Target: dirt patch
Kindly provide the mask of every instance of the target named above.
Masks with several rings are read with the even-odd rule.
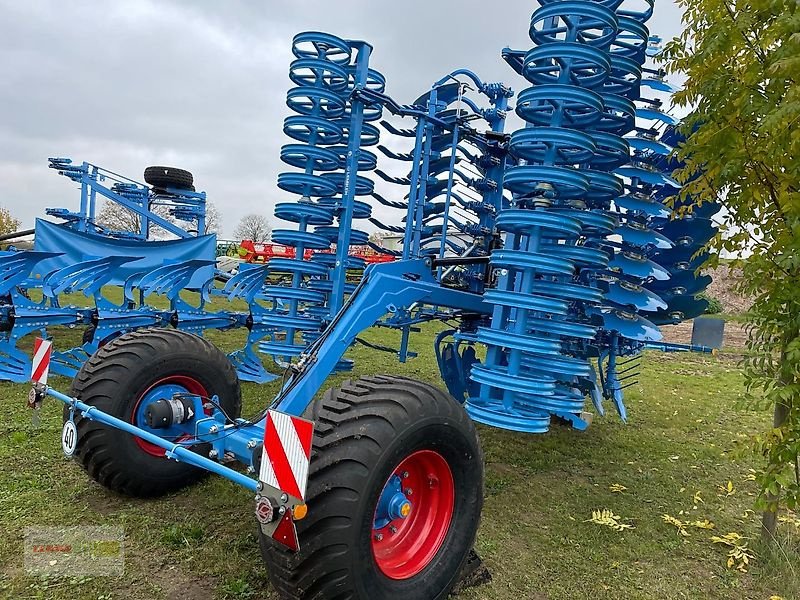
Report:
[[[167,600],[207,600],[213,597],[216,586],[215,580],[206,577],[200,578],[191,578],[173,567],[154,574],[152,583],[160,587]]]
[[[492,579],[491,573],[474,549],[470,551],[466,562],[461,572],[459,580],[455,586],[451,593],[452,597],[458,595],[466,589],[491,583]]]
[[[214,597],[217,586],[217,582],[215,578],[208,576],[201,576],[187,572],[177,565],[162,561],[154,560],[154,556],[146,556],[140,552],[136,552],[136,560],[147,575],[147,585],[154,591],[159,592],[167,600],[207,600]],[[125,590],[123,587],[119,592],[121,597],[126,597]],[[126,573],[126,579],[130,578],[130,574]]]
[[[748,311],[752,304],[752,299],[741,295],[736,289],[738,284],[741,280],[741,269],[734,269],[726,265],[720,265],[716,269],[705,271],[703,273],[712,276],[712,282],[707,289],[706,292],[709,296],[718,299],[721,303],[723,308],[723,312],[730,313],[740,313]]]

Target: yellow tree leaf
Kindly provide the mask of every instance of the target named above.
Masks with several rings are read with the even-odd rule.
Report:
[[[672,516],[667,514],[662,514],[662,520],[667,523],[673,525],[681,536],[687,537],[690,535],[686,528],[686,524],[680,520]]]

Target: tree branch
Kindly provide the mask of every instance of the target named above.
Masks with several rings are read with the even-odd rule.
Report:
[[[756,55],[762,67],[766,67],[767,58],[762,49],[754,45],[739,26],[738,20],[727,2],[723,0],[722,4],[730,17],[735,27],[745,42]]]
[[[703,171],[700,176],[714,195],[716,200],[728,213],[733,219],[734,225],[747,233],[750,238],[756,245],[764,249],[768,260],[780,271],[789,277],[792,275],[782,265],[778,264],[770,254],[772,248],[760,240],[758,240],[748,228],[749,223],[744,224],[736,219],[737,211],[733,210],[720,193],[710,181]]]

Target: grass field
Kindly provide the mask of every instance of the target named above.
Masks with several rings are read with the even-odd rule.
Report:
[[[613,414],[599,419],[584,433],[557,427],[545,436],[527,436],[479,427],[486,458],[486,499],[477,548],[494,576],[491,584],[463,592],[464,599],[659,598],[800,598],[800,523],[785,523],[778,550],[769,551],[758,544],[758,516],[751,512],[756,485],[749,480],[752,458],[736,456],[746,433],[767,424],[768,414],[747,410],[741,398],[742,380],[735,357],[649,353],[645,358],[639,383],[626,390],[630,422],[625,426]],[[27,385],[0,384],[3,413],[0,429],[0,598],[135,599],[274,598],[257,548],[251,496],[228,481],[214,477],[177,494],[150,502],[113,495],[93,482],[60,452],[61,406],[47,401],[39,428],[34,428],[25,405]],[[126,536],[124,577],[45,578],[25,576],[22,561],[22,529],[28,525],[122,525]],[[399,366],[391,356],[358,347],[351,353],[357,364],[353,376],[383,372],[400,373],[438,383],[439,379],[431,349],[433,329],[427,329],[413,339],[421,357]],[[726,568],[726,549],[709,538],[731,532],[747,537],[756,558],[746,574]],[[243,385],[246,417],[261,409],[276,391],[276,386]],[[634,528],[618,531],[589,521],[593,510],[609,509]],[[707,519],[715,524],[714,531],[687,526],[687,537],[661,518],[666,513],[686,522]],[[239,333],[209,335],[222,348],[241,344]],[[384,331],[370,331],[366,337],[390,344]],[[59,390],[68,388],[67,380],[52,381]]]

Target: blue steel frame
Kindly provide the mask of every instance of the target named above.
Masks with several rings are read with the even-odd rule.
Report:
[[[461,257],[488,256],[492,244],[494,220],[503,203],[503,173],[506,166],[506,153],[502,135],[513,90],[502,83],[485,83],[470,69],[458,69],[437,80],[428,92],[416,100],[413,105],[399,105],[387,96],[368,91],[362,95],[382,104],[394,115],[414,118],[417,122],[416,129],[398,130],[384,123],[392,133],[415,139],[413,152],[403,156],[383,150],[388,158],[411,161],[411,170],[407,179],[382,176],[386,181],[409,187],[407,202],[390,202],[377,195],[378,200],[385,205],[405,209],[405,233],[401,257],[405,260],[424,255],[444,257],[448,249],[455,249]],[[401,330],[398,358],[402,362],[416,354],[409,351],[409,342],[412,325],[422,322],[447,317],[447,308],[434,304],[429,310],[413,304],[378,324]],[[471,292],[481,292],[484,287],[485,264],[466,265],[461,274]],[[441,231],[437,236],[435,229],[426,225],[426,210],[444,192],[441,212],[436,213],[442,220]],[[454,197],[458,198],[462,206],[476,215],[478,220],[476,224],[460,224],[450,215]],[[483,169],[483,177],[469,179],[455,167],[458,153],[467,157],[472,165]],[[436,159],[448,148],[450,152],[444,189],[429,195],[429,184],[442,184],[436,176],[445,172],[440,164],[435,171],[433,165],[448,158]],[[463,201],[453,190],[457,173],[461,182],[480,195],[480,199],[470,202]],[[469,79],[478,92],[489,100],[489,107],[482,108],[463,93],[470,85],[458,77]],[[458,248],[447,235],[454,227],[475,240],[470,247]],[[468,121],[478,117],[489,125],[487,133],[480,133],[470,127]],[[472,156],[459,145],[462,140],[470,142],[480,149],[480,155]],[[436,137],[448,137],[452,141],[443,148],[434,148]],[[441,281],[451,270],[438,267],[437,279]],[[437,241],[439,248],[423,249],[424,242]],[[388,230],[398,230],[375,221],[375,225]],[[468,108],[466,119],[462,114],[461,104]],[[455,101],[456,109],[446,110]],[[499,134],[491,139],[488,134]]]
[[[136,237],[146,240],[151,224],[157,225],[166,231],[181,238],[187,238],[202,234],[205,230],[205,208],[206,196],[205,192],[194,192],[189,190],[166,188],[167,193],[180,199],[178,208],[183,214],[177,215],[181,220],[194,221],[197,226],[197,233],[189,232],[150,210],[150,187],[88,162],[84,162],[80,165],[73,165],[71,160],[66,158],[49,158],[50,168],[80,184],[81,188],[80,208],[78,213],[73,213],[63,209],[47,209],[48,214],[71,222],[78,231],[92,233],[100,226],[96,223],[97,198],[98,194],[141,216],[141,228]],[[111,189],[102,184],[103,179],[115,182]]]
[[[456,146],[464,128],[457,115],[451,121],[438,116],[451,100],[438,100],[439,89],[457,76],[466,76],[491,102],[490,108],[482,109],[469,99],[459,97],[473,112],[488,122],[491,132],[502,133],[512,90],[501,84],[486,84],[474,73],[465,69],[454,71],[436,82],[422,100],[428,105],[399,105],[386,95],[369,86],[371,46],[364,42],[346,40],[356,53],[348,139],[343,190],[336,207],[339,223],[351,223],[354,212],[364,111],[367,106],[382,105],[395,115],[415,118],[418,122],[407,216],[408,231],[401,261],[368,266],[361,282],[345,302],[346,268],[352,230],[347,226],[339,226],[335,267],[331,274],[333,286],[329,306],[331,321],[326,330],[301,353],[293,373],[269,408],[300,417],[359,334],[389,314],[388,325],[401,329],[401,359],[407,356],[411,323],[442,315],[435,307],[445,307],[450,311],[489,316],[491,308],[480,295],[482,285],[473,285],[466,291],[445,287],[440,284],[442,268],[433,267],[433,258],[420,259],[424,212],[434,132],[451,132],[452,152],[446,191],[443,225],[437,257],[444,258],[449,207],[451,203]],[[258,448],[263,439],[266,412],[253,422],[240,419],[235,423],[227,423],[224,415],[216,408],[209,417],[173,427],[170,432],[187,434],[189,440],[176,442],[158,435],[159,431],[127,423],[48,387],[47,394],[65,403],[84,417],[115,427],[165,449],[167,457],[214,472],[252,491],[257,490],[257,480],[191,451],[188,446],[202,442],[210,444],[217,456],[232,455],[254,474]],[[491,232],[495,214],[501,209],[504,160],[496,160],[487,166],[476,231]],[[77,168],[60,163],[68,175],[81,182],[85,198],[93,198],[97,190],[139,213],[131,203],[96,184],[97,168],[87,164]],[[83,214],[93,215],[93,202],[80,208]],[[487,233],[483,242],[485,257],[491,236]],[[415,305],[420,316],[413,317],[409,311]],[[423,315],[422,306],[431,306],[435,309]],[[466,265],[477,274],[484,267]],[[481,143],[487,147],[494,143],[482,138]]]
[[[640,85],[643,48],[648,33],[642,24],[650,15],[618,11],[618,0],[600,4],[585,2],[544,3],[531,25],[531,38],[537,46],[528,53],[504,50],[504,58],[534,85],[520,94],[516,111],[530,125],[501,140],[511,90],[500,84],[485,84],[469,70],[458,70],[441,79],[413,105],[400,105],[369,83],[378,75],[369,68],[370,44],[342,39],[357,56],[352,71],[348,138],[340,196],[332,207],[339,222],[326,328],[303,349],[298,346],[293,373],[268,408],[300,417],[361,331],[379,322],[402,331],[400,358],[407,356],[410,325],[425,320],[463,317],[465,328],[454,336],[457,344],[483,343],[489,348],[485,364],[472,370],[472,384],[466,383],[465,361],[455,366],[470,391],[465,406],[474,420],[521,431],[546,431],[553,414],[585,429],[582,407],[588,392],[602,415],[601,394],[612,399],[623,418],[622,392],[637,351],[649,346],[665,350],[709,350],[655,343],[654,325],[635,314],[639,308],[652,310],[654,295],[642,287],[651,275],[645,252],[670,250],[671,242],[651,226],[649,217],[663,218],[637,196],[626,196],[618,174],[631,180],[630,189],[649,193],[654,185],[677,187],[669,177],[628,163],[628,147],[663,150],[662,145],[621,137],[633,131]],[[364,195],[358,181],[366,110],[377,105],[417,120],[417,129],[398,132],[416,139],[409,178],[394,181],[410,187],[407,203],[386,203],[406,210],[406,235],[400,261],[369,266],[359,286],[347,297],[346,271],[357,195]],[[194,453],[187,446],[209,442],[217,456],[232,455],[253,473],[258,458],[256,450],[264,436],[266,410],[257,418],[229,423],[220,411],[181,427],[192,439],[177,443],[110,416],[71,397],[46,388],[45,392],[87,417],[125,431],[167,450],[167,456],[217,473],[252,491],[261,489],[257,480]],[[473,275],[465,289],[446,287],[444,261],[456,165],[456,150],[460,139],[478,140],[483,178],[471,182],[481,193],[481,201],[473,204],[479,220],[467,232],[484,245],[482,254],[465,248],[460,265]],[[459,105],[454,112],[446,110],[454,98],[450,80],[455,80],[461,102],[462,84],[455,77],[465,76],[490,100],[491,108],[482,109],[465,97],[464,104],[491,126],[486,135],[470,129],[462,119]],[[491,263],[500,275],[498,285],[485,294],[483,279],[495,229],[506,233],[506,247],[492,254]],[[442,232],[425,225],[429,184],[438,196],[445,189]],[[442,147],[450,149],[447,181],[435,178],[445,170],[437,161]],[[424,258],[424,235],[434,236],[440,244],[431,258]],[[300,232],[283,232],[301,248],[308,238],[303,224]],[[308,172],[326,152],[307,148]],[[568,24],[570,43],[558,41],[559,18]],[[652,108],[638,111],[641,117],[671,122]],[[82,210],[94,210],[93,190],[82,198]],[[553,67],[562,53],[575,65]],[[304,203],[302,212],[309,216],[322,206]],[[541,108],[555,99],[559,107],[551,114]],[[634,248],[643,258],[634,262],[624,251]],[[295,176],[294,183],[312,181],[309,172]],[[669,260],[681,260],[687,249],[678,249]],[[503,187],[514,195],[511,203],[504,202]],[[574,66],[581,79],[577,86],[569,70]],[[293,182],[283,175],[284,189],[295,189]],[[612,215],[612,201],[627,210]],[[622,237],[621,244],[605,239],[612,233]],[[570,129],[563,128],[566,117],[575,120]],[[591,34],[600,22],[604,35]],[[622,77],[605,79],[613,69]],[[314,91],[321,98],[330,98],[322,89]],[[588,359],[598,358],[597,372]],[[579,303],[581,312],[567,306]]]
[[[442,287],[435,278],[432,259],[413,259],[373,265],[367,268],[362,281],[322,335],[302,353],[293,373],[269,408],[300,417],[357,336],[383,316],[415,303],[446,306],[458,311],[487,315],[490,308],[479,294]],[[266,411],[255,423],[240,419],[234,424],[227,423],[224,415],[216,408],[211,416],[195,421],[193,429],[185,428],[192,440],[180,442],[170,441],[152,432],[114,417],[77,399],[47,387],[44,393],[66,404],[82,416],[124,431],[166,450],[167,457],[201,468],[222,476],[251,491],[256,491],[259,485],[257,480],[189,450],[189,445],[208,442],[220,457],[230,453],[252,473],[255,466],[254,448],[263,441]]]

